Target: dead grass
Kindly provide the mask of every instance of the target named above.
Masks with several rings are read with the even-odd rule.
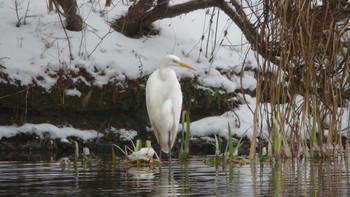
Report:
[[[323,1],[323,5],[317,4],[313,1],[296,0],[288,1],[264,1],[264,12],[258,13],[260,17],[256,26],[260,28],[261,34],[266,44],[264,57],[272,57],[260,61],[260,71],[257,77],[258,82],[256,95],[259,109],[255,114],[256,125],[266,119],[268,123],[270,142],[268,156],[283,157],[293,157],[310,156],[323,158],[341,155],[346,156],[343,152],[341,118],[347,105],[348,94],[347,87],[349,71],[348,66],[348,51],[349,42],[347,34],[349,18],[343,16],[341,1]],[[276,143],[281,143],[280,150],[274,150],[270,148]],[[273,134],[278,128],[279,138],[273,138]],[[258,126],[254,126],[256,133]],[[270,104],[271,108],[266,110]]]

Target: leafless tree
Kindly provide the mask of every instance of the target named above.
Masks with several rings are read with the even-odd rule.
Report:
[[[81,31],[83,28],[83,21],[80,15],[77,14],[77,5],[76,0],[54,0],[56,7],[58,7],[57,4],[63,9],[64,13],[63,13],[66,19],[66,29],[72,31]],[[49,4],[50,6],[50,1]]]

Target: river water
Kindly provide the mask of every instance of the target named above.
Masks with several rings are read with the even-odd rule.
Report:
[[[348,160],[323,161],[301,160],[282,160],[273,164],[269,162],[255,162],[255,164],[213,167],[206,165],[204,161],[209,158],[204,156],[197,156],[189,159],[188,163],[181,165],[173,160],[172,165],[172,172],[169,173],[168,163],[164,160],[161,168],[123,168],[118,165],[113,167],[112,163],[107,160],[103,161],[93,160],[90,166],[84,168],[79,161],[77,171],[69,163],[67,159],[65,161],[52,159],[38,159],[6,160],[0,161],[0,196],[48,196],[52,195],[69,196],[150,196],[154,197],[175,196],[294,196],[350,196],[350,181]]]

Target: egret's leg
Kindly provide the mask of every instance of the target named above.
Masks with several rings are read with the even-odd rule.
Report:
[[[168,154],[169,156],[169,173],[171,174],[172,167],[171,166],[172,164],[171,159],[172,161],[171,156],[171,149],[170,149]]]
[[[161,148],[159,152],[159,158],[162,165],[162,158],[161,160],[162,156],[161,158],[162,152]],[[162,169],[161,167],[159,168],[160,170],[161,173],[161,169]]]
[[[169,154],[168,152],[169,160],[169,173],[171,173],[171,131],[169,131],[168,136],[169,136],[168,140]]]

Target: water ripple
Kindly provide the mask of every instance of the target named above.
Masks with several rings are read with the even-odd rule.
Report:
[[[267,163],[257,163],[253,165],[235,166],[227,169],[210,167],[204,164],[205,157],[194,157],[185,165],[174,162],[171,173],[169,173],[168,164],[165,160],[161,169],[150,168],[134,168],[124,169],[120,167],[114,170],[110,169],[112,165],[107,162],[101,167],[95,167],[88,169],[78,168],[79,172],[75,173],[74,169],[61,169],[59,161],[28,161],[24,162],[16,161],[0,161],[0,195],[11,195],[42,196],[55,195],[84,196],[105,195],[128,196],[222,196],[338,196],[348,196],[350,192],[350,184],[349,169],[347,165],[348,161],[322,161],[318,162],[308,161],[286,160],[274,165]]]

